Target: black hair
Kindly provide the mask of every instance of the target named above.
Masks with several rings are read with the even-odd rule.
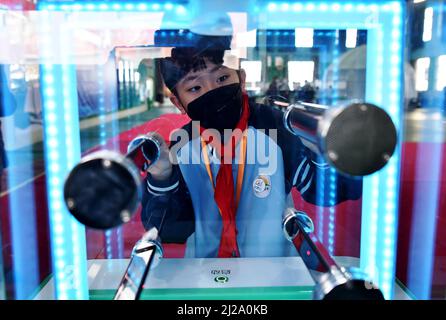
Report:
[[[223,59],[224,51],[220,50],[208,50],[197,53],[195,48],[173,48],[171,57],[160,59],[160,71],[163,79],[167,87],[173,92],[176,85],[183,77],[191,71],[195,72],[206,69],[206,59],[211,62],[218,65],[223,63]]]
[[[193,34],[188,32],[194,36],[184,37],[186,39],[193,39],[179,45],[172,49],[171,57],[159,59],[159,64],[161,75],[167,87],[175,94],[175,86],[185,75],[191,71],[199,71],[206,68],[206,60],[218,65],[223,63],[224,51],[230,49],[230,45],[232,38],[231,36],[213,36]]]

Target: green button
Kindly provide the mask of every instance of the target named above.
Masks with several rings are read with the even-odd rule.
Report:
[[[226,276],[218,276],[214,278],[215,281],[219,283],[225,283],[229,281],[229,278]]]

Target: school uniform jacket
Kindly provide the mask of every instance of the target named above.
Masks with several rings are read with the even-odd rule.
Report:
[[[346,200],[356,200],[362,195],[362,180],[348,178],[342,175],[335,175],[336,191],[333,199],[333,192],[328,187],[319,189],[325,190],[325,196],[316,193],[317,181],[329,181],[329,167],[318,162],[316,155],[303,145],[300,139],[292,134],[284,127],[282,111],[264,105],[250,104],[245,167],[240,199],[236,214],[237,240],[241,257],[271,257],[297,255],[296,251],[285,238],[282,228],[282,213],[290,204],[288,197],[292,188],[296,187],[306,202],[322,206],[333,205]],[[147,230],[154,226],[158,226],[162,216],[166,212],[160,236],[163,242],[187,243],[185,257],[217,257],[222,227],[222,219],[214,198],[214,190],[203,159],[202,152],[207,152],[214,183],[219,169],[219,161],[212,147],[208,145],[203,151],[200,137],[190,123],[182,127],[188,134],[187,140],[183,138],[170,144],[178,159],[178,164],[174,165],[172,175],[169,180],[161,182],[156,181],[148,174],[143,186],[144,192],[142,202],[142,223]],[[234,193],[236,188],[241,143],[236,148],[232,167],[234,180]],[[327,195],[332,192],[331,197]]]

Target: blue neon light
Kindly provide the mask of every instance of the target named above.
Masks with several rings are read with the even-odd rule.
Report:
[[[316,185],[317,191],[318,203],[325,203],[325,178],[326,174],[325,174],[324,170],[319,170],[317,174],[317,187]],[[322,206],[317,206],[317,219],[318,217],[317,224],[318,229],[317,232],[317,236],[320,242],[324,244],[324,230],[325,226],[324,221],[324,207]],[[319,163],[322,163],[324,161],[321,156],[318,160]]]
[[[113,258],[112,249],[112,230],[106,230],[105,233],[106,251],[106,257],[107,259],[111,259]]]
[[[73,89],[69,92],[75,82],[71,79],[76,76],[74,71],[63,65],[45,65],[41,69],[42,78],[47,80],[61,78],[66,81],[44,81],[43,85],[46,89],[43,95],[43,115],[46,125],[44,130],[45,136],[45,147],[48,199],[50,215],[50,226],[53,262],[53,271],[55,275],[56,299],[88,299],[88,289],[86,277],[86,254],[84,228],[71,217],[63,205],[62,191],[63,187],[62,182],[75,163],[75,159],[80,157],[79,146],[76,147],[75,139],[79,140],[79,130],[72,120],[77,118],[77,104],[72,100],[77,99],[77,94]],[[64,74],[69,76],[63,78]],[[68,121],[69,125],[65,126]]]
[[[57,299],[88,299],[88,289],[86,269],[86,258],[85,229],[66,210],[63,199],[63,182],[69,171],[80,158],[80,152],[76,81],[76,71],[73,66],[67,63],[53,64],[47,60],[48,53],[57,49],[64,50],[67,55],[69,51],[68,36],[55,33],[47,36],[46,44],[42,49],[42,58],[41,77],[42,81],[43,103],[45,161],[46,168],[49,211],[50,234],[52,253],[52,261],[55,284],[55,295]],[[41,30],[48,30],[52,20],[49,15],[46,19],[42,19]]]
[[[183,15],[187,13],[186,8],[184,6],[181,5],[177,6],[176,11],[176,13],[179,15]]]
[[[337,194],[336,171],[330,167],[329,174],[329,207],[328,238],[328,250],[331,255],[334,255],[335,239],[335,226],[336,206],[335,208]],[[339,31],[337,30],[335,34],[335,38],[333,52],[333,72],[333,83],[338,83],[339,79]],[[335,95],[333,99],[337,99],[339,95],[338,90],[335,90]],[[327,8],[328,11],[328,5]]]
[[[363,198],[363,205],[361,247],[361,267],[370,272],[384,292],[386,298],[391,298],[393,294],[396,254],[396,236],[398,205],[400,156],[400,143],[395,153],[385,168],[379,172],[364,179],[364,195],[370,195]],[[367,80],[366,97],[367,101],[373,102],[385,108],[391,117],[399,131],[399,136],[401,140],[402,96],[401,88],[402,52],[402,10],[400,2],[389,2],[373,8],[379,11],[379,25],[368,29],[368,41],[372,44],[367,45]],[[393,46],[385,46],[386,43],[393,43]],[[381,79],[388,79],[385,84]],[[365,7],[359,10],[366,11]],[[378,55],[373,58],[369,55]],[[373,43],[377,44],[374,48]]]
[[[275,11],[277,8],[277,4],[275,3],[269,3],[267,7],[268,11]]]
[[[101,146],[105,146],[106,142],[106,123],[104,99],[104,76],[103,71],[101,66],[98,66],[98,71],[97,73],[99,90],[98,93],[99,118],[99,126],[100,144]]]
[[[336,222],[335,224],[336,210],[335,204],[336,202],[336,177],[337,173],[334,169],[330,168],[329,177],[329,184],[330,188],[329,197],[329,206],[330,204],[329,213],[329,218],[328,229],[329,227],[328,236],[328,250],[331,255],[334,255],[335,241],[335,230]]]
[[[99,65],[97,74],[98,78],[98,83],[99,89],[98,93],[99,95],[98,99],[99,119],[99,143],[101,146],[105,146],[107,141],[106,138],[107,134],[106,133],[106,121],[104,99],[104,90],[103,73],[100,66]],[[106,235],[107,238],[107,232],[105,235]]]
[[[123,238],[122,231],[122,227],[118,227],[111,230],[109,230],[105,231],[105,236],[106,258],[108,259],[124,258]]]
[[[184,5],[180,4],[166,3],[162,4],[162,2],[149,4],[145,2],[133,2],[131,3],[123,1],[97,2],[86,2],[79,0],[77,1],[62,1],[58,2],[44,1],[38,2],[37,7],[39,11],[63,11],[67,12],[74,11],[135,11],[143,12],[152,11],[174,11],[179,15],[184,15],[187,11]]]

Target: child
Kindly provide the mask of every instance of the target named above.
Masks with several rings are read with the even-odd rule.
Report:
[[[160,68],[165,83],[172,93],[171,102],[184,114],[188,114],[192,121],[182,128],[179,141],[173,141],[169,149],[164,141],[160,158],[148,171],[143,199],[142,222],[147,230],[158,225],[165,214],[160,236],[163,242],[187,243],[185,257],[267,257],[297,255],[283,235],[282,226],[282,212],[288,207],[287,200],[292,188],[296,187],[306,201],[319,205],[328,205],[317,202],[320,197],[316,197],[316,177],[329,171],[327,164],[317,163],[318,155],[305,146],[300,139],[287,131],[283,123],[283,112],[268,106],[249,103],[245,88],[245,71],[227,68],[223,62],[224,50],[229,49],[230,37],[194,36],[200,40],[190,47],[180,47],[172,49],[171,57],[160,60]],[[358,199],[361,195],[362,181],[338,175],[336,203],[349,199]]]

